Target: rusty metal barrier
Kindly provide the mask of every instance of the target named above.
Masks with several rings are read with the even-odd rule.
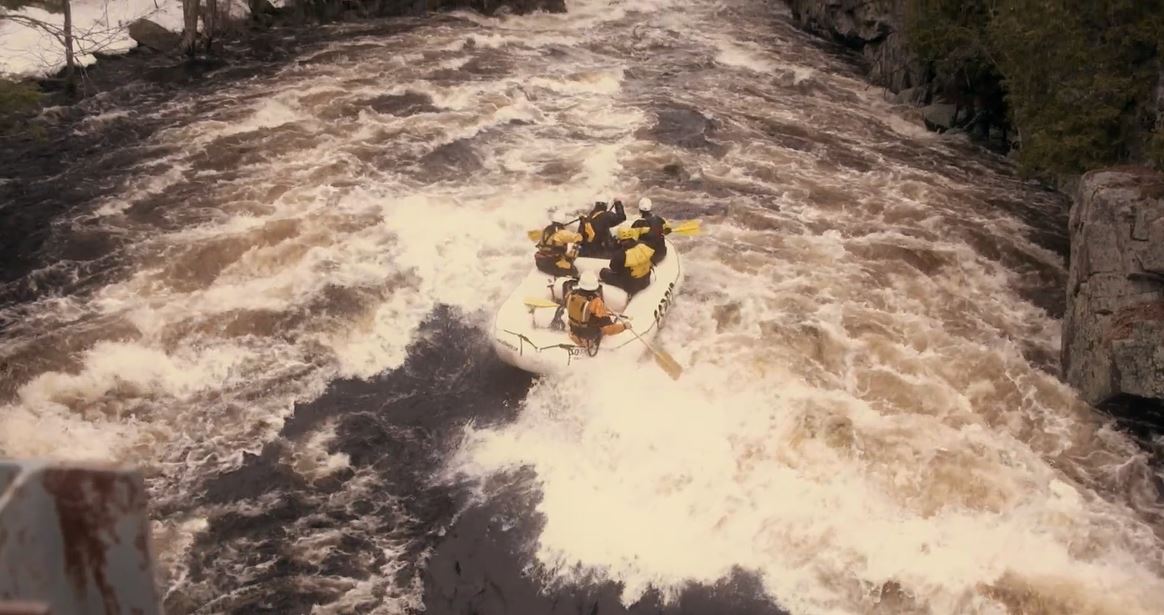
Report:
[[[141,473],[127,467],[4,460],[0,459],[0,615],[33,615],[112,614],[157,615],[161,613],[159,597],[155,586],[145,488]]]

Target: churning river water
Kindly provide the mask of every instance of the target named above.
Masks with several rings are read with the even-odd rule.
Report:
[[[1161,474],[1150,453],[1086,406],[1057,377],[1064,278],[1066,200],[1019,179],[1007,162],[953,137],[927,133],[908,108],[893,106],[847,60],[793,27],[782,2],[754,0],[573,0],[567,14],[488,19],[467,13],[324,28],[285,62],[207,87],[152,97],[132,89],[86,102],[76,138],[131,134],[120,147],[87,150],[64,170],[21,184],[19,207],[55,212],[0,289],[0,454],[134,462],[147,472],[159,573],[169,613],[656,613],[1160,613],[1164,606],[1164,525]],[[688,274],[658,341],[686,368],[674,382],[649,361],[603,363],[559,377],[537,379],[498,362],[487,341],[492,313],[532,265],[528,230],[618,195],[631,204],[645,194],[667,219],[703,219],[703,235],[675,240]]]

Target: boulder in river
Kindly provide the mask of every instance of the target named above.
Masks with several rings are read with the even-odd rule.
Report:
[[[176,48],[180,41],[180,36],[145,18],[132,22],[128,28],[128,35],[140,45],[160,53],[166,53]]]
[[[926,127],[931,130],[944,132],[955,126],[957,118],[957,109],[955,105],[943,103],[929,105],[923,108],[922,113]]]
[[[1164,406],[1164,174],[1144,167],[1121,167],[1092,171],[1081,177],[1070,215],[1071,252],[1067,294],[1067,310],[1063,325],[1062,362],[1067,381],[1079,389],[1084,400],[1099,407],[1159,412]]]
[[[921,105],[925,100],[928,94],[926,86],[916,86],[915,87],[907,88],[896,94],[888,96],[888,100],[896,104],[917,105]]]

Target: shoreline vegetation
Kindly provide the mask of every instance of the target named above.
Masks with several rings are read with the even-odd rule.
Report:
[[[1071,5],[1043,0],[908,0],[905,4],[905,32],[908,45],[942,89],[944,97],[1003,120],[1014,131],[1016,158],[1023,173],[1036,176],[1077,175],[1093,169],[1131,162],[1164,163],[1164,130],[1157,105],[1158,80],[1162,69],[1160,53],[1164,46],[1164,3],[1159,0],[1088,0]]]
[[[61,65],[32,75],[0,74],[0,137],[37,137],[45,130],[37,115],[49,107],[70,105],[89,96],[124,84],[107,76],[109,64],[138,61],[151,65],[168,64],[175,72],[196,73],[229,63],[242,49],[269,46],[272,31],[303,30],[316,26],[390,17],[415,16],[467,9],[489,16],[527,13],[540,10],[559,13],[567,11],[564,0],[287,0],[282,7],[265,0],[211,0],[169,0],[170,5],[158,5],[168,0],[149,0],[157,10],[133,21],[112,24],[112,18],[75,28],[71,22],[73,0],[0,0],[0,26],[7,22],[35,30],[53,39],[63,51]],[[172,12],[181,8],[182,31],[174,32],[147,18],[155,12]],[[116,49],[115,39],[131,38],[137,45]],[[87,66],[79,60],[80,56],[92,60]],[[112,0],[96,0],[108,7]],[[136,78],[131,72],[125,78]]]
[[[869,80],[888,89],[894,102],[921,107],[926,127],[939,132],[962,132],[979,144],[1015,159],[1023,176],[1038,179],[1068,192],[1085,171],[1121,164],[1164,165],[1164,0],[1087,0],[1068,4],[1045,0],[786,0],[799,27],[858,53],[863,58]]]

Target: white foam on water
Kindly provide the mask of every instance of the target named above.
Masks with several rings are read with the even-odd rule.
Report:
[[[180,163],[168,164],[163,160],[160,165],[166,169],[159,173],[145,175],[135,181],[125,192],[105,200],[104,204],[97,206],[94,210],[94,216],[98,218],[120,214],[133,205],[133,203],[150,196],[158,194],[182,180],[189,167]]]
[[[771,34],[762,15],[719,13],[752,5],[641,0],[570,2],[570,13],[493,19],[458,13],[481,27],[433,23],[392,39],[392,46],[358,49],[366,39],[329,44],[337,58],[299,66],[199,98],[209,111],[192,112],[184,100],[156,111],[173,125],[146,146],[177,147],[163,167],[144,167],[123,192],[95,206],[101,221],[134,239],[124,252],[132,271],[83,298],[44,300],[20,320],[48,330],[106,319],[129,323],[124,339],[102,339],[19,385],[16,398],[0,409],[0,450],[5,454],[141,460],[150,469],[151,496],[182,511],[162,521],[163,562],[181,562],[206,524],[181,506],[205,478],[230,470],[276,438],[294,403],[315,399],[337,377],[370,378],[405,361],[420,324],[441,303],[480,326],[528,270],[532,248],[524,234],[550,219],[567,220],[593,201],[650,194],[669,218],[668,206],[704,219],[704,235],[676,241],[689,277],[659,341],[686,369],[680,382],[670,382],[651,361],[599,364],[579,373],[539,380],[512,426],[471,430],[447,473],[486,478],[530,465],[536,471],[545,519],[537,559],[564,580],[581,582],[588,573],[625,582],[625,602],[654,586],[672,596],[689,581],[715,583],[735,567],[756,574],[774,599],[795,613],[1023,611],[1024,595],[1046,612],[1149,613],[1164,601],[1164,549],[1140,513],[1158,506],[1149,488],[1152,469],[1125,437],[1099,424],[1063,385],[1025,356],[1032,350],[1055,356],[1059,324],[1014,291],[1024,276],[969,244],[965,229],[978,227],[1043,271],[1062,274],[1061,256],[1028,242],[1029,227],[987,203],[1016,188],[921,129],[814,50]],[[422,603],[421,577],[396,587],[406,538],[381,536],[385,562],[365,578],[297,579],[326,585],[342,597],[314,612],[389,612],[417,609]],[[686,106],[718,121],[707,137],[726,146],[726,154],[638,137],[661,107]],[[331,452],[336,424],[325,424],[286,446],[291,466],[309,480],[350,470],[351,459]],[[386,94],[426,94],[443,111],[402,116],[365,110],[334,118],[335,109]],[[295,535],[297,558],[319,563],[337,537],[305,526]],[[500,57],[498,76],[428,80],[428,72]],[[374,475],[358,475],[335,498],[385,497]],[[191,220],[142,232],[134,205],[154,206],[162,220]],[[450,171],[421,161],[440,146],[463,140],[451,152]],[[712,70],[686,69],[652,82],[652,72],[680,59]],[[899,161],[882,146],[902,139],[923,158]],[[208,169],[206,156],[238,155],[239,163]],[[259,500],[238,514],[262,515],[273,504]],[[660,174],[678,161],[691,181]],[[164,203],[167,194],[194,194],[196,202]],[[747,122],[763,118],[777,128],[768,134]],[[221,553],[222,562],[245,562],[241,554]]]
[[[531,80],[530,84],[559,94],[570,95],[612,95],[618,91],[623,80],[623,76],[620,71],[583,71],[554,78],[536,77]]]
[[[196,539],[208,529],[209,523],[205,517],[197,516],[163,521],[151,520],[151,549],[157,559],[156,574],[162,577],[160,585],[169,588],[184,586],[189,581],[189,567],[185,559]]]
[[[714,41],[719,50],[716,60],[720,63],[729,66],[743,68],[762,74],[769,74],[777,67],[776,63],[765,57],[767,54],[755,44],[747,44],[719,39]],[[801,82],[812,73],[806,72],[796,72],[796,83]]]
[[[193,124],[182,128],[181,132],[194,136],[191,146],[203,145],[218,138],[269,128],[274,128],[305,120],[312,121],[313,117],[300,107],[297,95],[288,92],[261,99],[252,106],[250,114],[242,120],[219,121],[213,120],[207,123]]]
[[[329,447],[334,444],[337,437],[335,421],[327,421],[320,427],[295,442],[289,452],[289,466],[309,481],[317,480],[333,474],[338,471],[350,467],[350,456],[345,453],[329,453]]]
[[[43,303],[36,314],[48,326],[102,317],[128,323],[133,341],[101,341],[84,351],[73,365],[40,373],[20,388],[19,398],[0,413],[0,448],[5,454],[137,459],[151,467],[151,493],[160,506],[182,511],[201,479],[231,470],[275,438],[294,403],[312,400],[336,377],[367,378],[403,364],[420,322],[442,303],[481,323],[529,268],[532,249],[524,232],[543,225],[549,213],[565,218],[599,198],[618,193],[623,139],[647,118],[635,110],[609,114],[624,76],[620,65],[586,53],[586,62],[552,77],[535,64],[501,79],[437,84],[413,73],[413,68],[367,50],[344,53],[346,42],[329,46],[339,62],[298,65],[278,78],[216,91],[201,102],[208,111],[177,122],[189,109],[179,102],[156,111],[171,127],[157,132],[147,147],[181,146],[166,159],[128,180],[126,189],[95,207],[101,224],[135,233],[137,204],[148,204],[148,217],[191,223],[141,236],[125,249],[135,268],[82,302]],[[398,571],[418,563],[401,559],[407,539],[390,538],[383,567],[364,580],[332,579],[325,582],[342,588],[341,598],[319,612],[394,612],[420,604],[420,576],[397,588]],[[457,57],[415,58],[426,70],[462,67],[483,50],[524,54],[533,46],[561,44],[576,24],[556,17],[532,16],[542,33],[524,37],[517,19],[486,23],[497,32],[473,34],[475,45]],[[383,166],[366,152],[374,147],[418,157],[457,140],[484,162],[476,177],[455,177],[418,186],[407,169]],[[348,470],[351,459],[331,452],[334,423],[284,446],[289,466],[310,481]],[[441,111],[400,117],[374,113],[321,119],[338,106],[406,91],[427,95]],[[179,592],[199,584],[185,577],[184,559],[204,526],[170,518],[162,520],[162,557]],[[305,529],[293,557],[318,562],[335,538]],[[541,178],[541,165],[564,159],[578,170],[568,183]],[[346,481],[343,497],[375,492],[374,475]],[[433,47],[456,42],[464,50],[463,30],[434,28]],[[381,89],[359,81],[371,65],[393,75]],[[219,156],[232,155],[239,143],[251,149],[238,163],[205,168]],[[197,203],[165,200],[177,188],[196,195]],[[587,143],[586,132],[604,135],[604,144]],[[221,561],[238,561],[233,542]],[[196,518],[212,517],[222,511],[201,508]],[[224,595],[213,604],[228,605],[239,596]],[[274,504],[259,501],[253,515]]]
[[[637,366],[614,365],[542,381],[529,395],[517,424],[490,430],[470,430],[462,457],[452,464],[457,471],[484,476],[532,464],[544,497],[538,507],[547,522],[538,542],[538,560],[565,579],[581,581],[592,573],[624,583],[623,603],[632,604],[651,586],[673,597],[690,581],[714,583],[737,567],[758,574],[772,597],[794,613],[846,613],[874,608],[877,588],[896,587],[933,612],[1006,612],[1006,601],[992,597],[990,588],[1025,587],[1073,612],[1151,613],[1164,595],[1159,541],[1148,526],[1126,519],[1113,527],[1122,510],[1085,488],[1067,483],[1044,457],[1005,428],[983,422],[1010,402],[978,381],[962,386],[939,373],[938,364],[978,355],[1007,364],[1012,378],[1042,381],[1017,386],[1037,414],[1069,401],[1070,393],[1047,376],[1029,372],[1021,357],[1002,348],[967,353],[974,342],[947,337],[942,347],[874,366],[861,365],[873,342],[848,336],[843,322],[827,323],[853,308],[843,299],[819,297],[814,345],[822,354],[808,365],[781,332],[747,332],[770,318],[779,296],[753,301],[781,278],[735,274],[695,264],[691,273],[692,287],[672,310],[663,342],[687,368],[680,382],[671,382],[648,360]],[[716,334],[715,303],[697,299],[726,279],[741,303],[740,330]],[[867,388],[880,372],[898,379],[887,399]],[[911,316],[906,305],[876,315],[889,323]],[[829,383],[817,372],[831,364],[841,377]]]
[[[1133,444],[1102,426],[1067,387],[1026,359],[1023,351],[1034,347],[1054,357],[1060,324],[1014,291],[1023,274],[982,255],[950,228],[979,227],[1042,267],[1062,271],[1062,257],[1030,243],[1026,224],[983,205],[974,192],[995,176],[984,167],[968,176],[917,171],[881,155],[877,174],[831,165],[847,141],[870,133],[869,150],[887,133],[915,139],[914,147],[946,147],[878,102],[851,118],[854,102],[821,100],[812,111],[822,138],[814,152],[791,149],[774,169],[765,165],[771,146],[733,147],[722,161],[667,147],[705,180],[764,196],[733,198],[728,210],[770,221],[764,227],[705,221],[702,238],[677,241],[689,276],[659,341],[686,369],[680,381],[672,382],[647,358],[637,365],[601,365],[538,381],[513,425],[466,430],[466,442],[446,476],[490,477],[530,466],[543,496],[537,508],[546,525],[537,538],[537,562],[567,583],[588,583],[594,576],[624,583],[623,603],[632,604],[653,586],[672,599],[692,581],[713,584],[740,568],[758,576],[771,598],[794,613],[911,612],[1152,613],[1164,599],[1164,544],[1144,518],[1093,476],[1125,463],[1152,474]],[[774,68],[752,52],[756,26],[744,42],[726,27],[695,30],[737,80]],[[678,83],[665,93],[709,116],[730,117],[740,111],[710,83]],[[790,62],[797,86],[807,77],[861,100],[878,100],[860,83]],[[807,113],[773,93],[745,112],[805,125]],[[657,187],[652,194],[691,206],[704,198]],[[667,14],[669,28],[708,18],[697,11]],[[1110,462],[1077,464],[1101,448]]]
[[[5,406],[1,408],[5,415],[0,443],[7,457],[43,458],[47,457],[66,460],[83,460],[104,459],[124,449],[140,437],[139,427],[134,421],[123,418],[115,421],[97,420],[76,415],[67,408],[55,404],[50,406],[32,407],[20,405]]]

